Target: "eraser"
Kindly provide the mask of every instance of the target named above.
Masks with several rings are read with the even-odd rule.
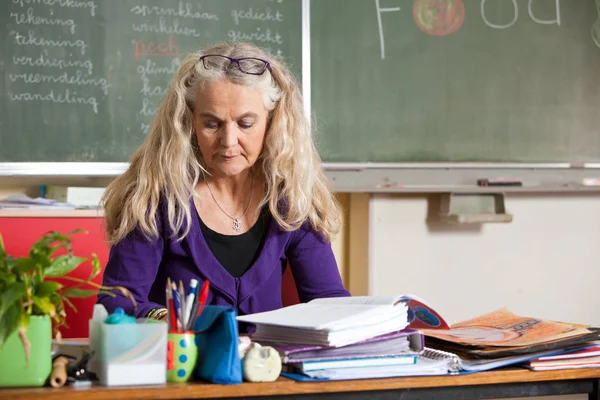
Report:
[[[582,182],[583,185],[586,186],[600,186],[600,178],[584,178]]]
[[[476,180],[479,186],[522,186],[522,183],[520,179],[512,178],[484,178]]]

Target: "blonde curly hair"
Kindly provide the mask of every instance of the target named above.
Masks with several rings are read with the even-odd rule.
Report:
[[[309,124],[304,112],[301,92],[294,76],[282,62],[260,47],[244,42],[225,42],[191,54],[181,63],[153,120],[146,139],[133,155],[127,170],[110,183],[103,198],[106,230],[109,244],[117,243],[138,226],[148,238],[159,237],[155,216],[161,201],[165,201],[171,231],[179,233],[180,240],[188,234],[191,224],[190,196],[194,196],[197,182],[207,176],[201,153],[198,148],[193,121],[193,112],[197,91],[203,83],[223,79],[260,90],[264,95],[265,105],[270,114],[263,150],[254,167],[264,175],[266,189],[262,204],[268,204],[271,214],[281,227],[289,231],[297,230],[306,220],[329,241],[338,232],[340,221],[340,209],[320,164],[320,159],[311,135]],[[203,54],[218,54],[234,58],[251,57],[264,59],[270,63],[271,70],[259,76],[242,73],[238,68],[218,69],[205,69],[199,59]],[[282,200],[287,207],[279,207]]]

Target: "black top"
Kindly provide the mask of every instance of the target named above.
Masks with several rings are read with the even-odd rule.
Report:
[[[202,233],[207,243],[209,248],[215,257],[226,270],[234,277],[240,277],[249,269],[259,255],[262,248],[269,227],[270,215],[268,207],[264,207],[261,212],[257,221],[251,229],[240,235],[226,235],[216,232],[204,224],[198,213]]]

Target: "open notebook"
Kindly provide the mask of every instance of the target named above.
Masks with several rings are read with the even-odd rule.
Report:
[[[465,373],[485,371],[501,367],[520,363],[541,357],[558,354],[563,352],[563,350],[549,350],[535,353],[523,354],[491,359],[481,359],[469,360],[462,358],[456,354],[449,352],[425,347],[422,356],[433,360],[446,360],[449,373]]]

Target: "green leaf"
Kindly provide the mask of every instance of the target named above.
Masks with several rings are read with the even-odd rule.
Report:
[[[78,233],[87,232],[81,229],[77,229],[65,234],[58,232],[50,231],[43,236],[38,241],[33,244],[29,252],[30,258],[46,260],[59,249],[65,248],[70,255],[71,253],[71,244],[72,240],[70,236],[72,236]]]
[[[10,335],[17,331],[21,314],[24,314],[20,304],[14,303],[12,306],[8,307],[6,311],[0,315],[0,348],[3,346],[7,339]]]
[[[7,289],[0,294],[0,316],[6,312],[11,307],[15,304],[18,304],[19,308],[21,303],[16,303],[25,296],[26,292],[26,285],[22,282],[17,282],[5,288]]]
[[[20,257],[15,260],[15,264],[13,268],[14,271],[23,274],[30,272],[36,269],[37,264],[35,260],[31,258],[21,257]]]
[[[72,271],[88,259],[83,257],[79,257],[64,255],[62,256],[55,257],[49,267],[45,270],[45,275],[49,277],[60,277],[65,275]]]
[[[101,270],[101,265],[99,260],[96,254],[94,253],[93,252],[91,261],[92,267],[92,271],[88,280],[89,281],[93,280],[99,273]]]
[[[11,285],[17,282],[17,276],[14,274],[3,271],[0,271],[0,281],[2,281],[2,285],[0,287],[0,291],[3,291],[3,288]]]
[[[37,307],[45,314],[51,316],[49,317],[54,317],[56,314],[56,307],[48,297],[43,297],[33,296],[33,301],[36,307]]]
[[[98,294],[98,290],[91,290],[75,288],[70,288],[62,292],[63,296],[67,297],[82,298],[89,297]]]
[[[35,294],[36,295],[40,297],[47,297],[54,293],[58,290],[64,286],[60,284],[60,283],[52,281],[44,281],[39,284],[36,289]]]
[[[0,257],[0,270],[3,271],[10,272],[14,267],[16,263],[16,261],[13,256],[5,255],[4,257]]]

